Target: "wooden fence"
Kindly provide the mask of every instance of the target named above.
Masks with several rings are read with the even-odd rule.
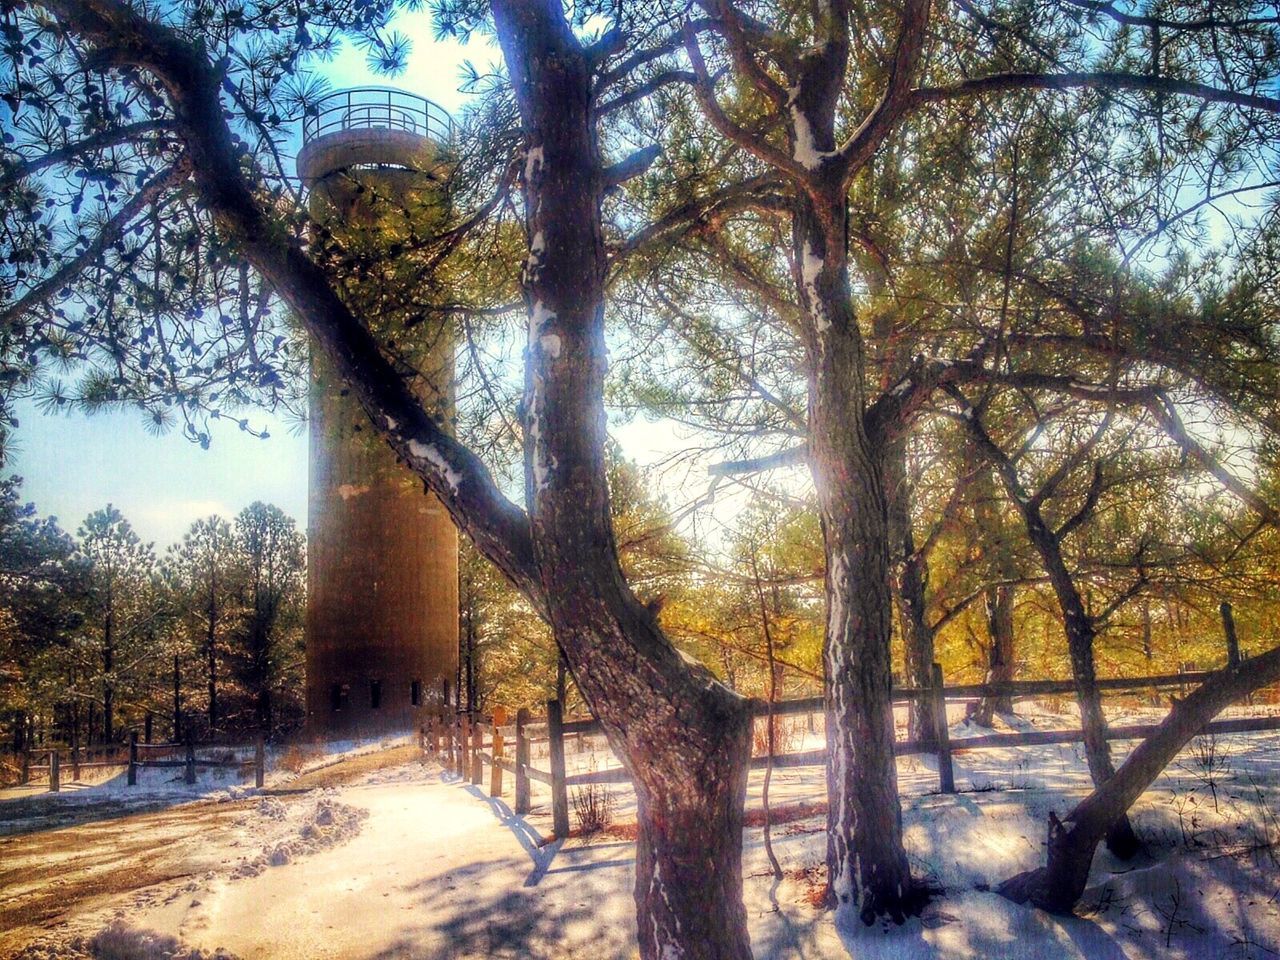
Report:
[[[433,717],[419,731],[422,750],[440,757],[446,769],[478,786],[483,785],[485,764],[490,768],[490,796],[501,797],[504,771],[514,775],[515,813],[520,816],[530,811],[530,780],[546,784],[551,790],[554,835],[564,838],[569,832],[568,787],[590,784],[630,783],[630,776],[624,766],[568,775],[565,766],[565,738],[603,735],[603,726],[594,718],[564,720],[559,700],[546,703],[545,736],[531,736],[530,712],[522,707],[511,726],[500,707],[490,718],[471,717],[463,713]],[[946,719],[946,702],[966,702],[982,697],[1008,696],[1021,698],[1075,693],[1075,682],[1068,680],[1040,680],[943,686],[940,664],[932,667],[933,684],[927,688],[897,688],[891,696],[895,706],[926,698],[932,701],[935,726],[930,738],[895,742],[895,755],[936,754],[940,792],[955,793],[953,752],[1006,747],[1083,742],[1083,732],[1077,729],[996,733],[961,739],[953,746]],[[1099,689],[1110,694],[1187,687],[1213,677],[1216,671],[1198,671],[1136,678],[1112,678],[1096,680]],[[1202,731],[1205,735],[1280,730],[1280,715],[1212,721]],[[823,698],[813,697],[768,703],[752,701],[753,714],[757,717],[811,714],[823,711]],[[821,749],[774,755],[773,767],[825,765],[828,751]],[[1158,724],[1110,725],[1106,736],[1112,740],[1144,739],[1157,731]],[[548,770],[536,769],[529,760],[531,744],[548,742]],[[762,768],[771,761],[766,755],[751,759],[751,768]],[[514,740],[514,756],[507,753],[508,740]],[[1230,664],[1239,664],[1237,652],[1227,658]]]
[[[137,770],[148,768],[183,768],[185,783],[195,784],[197,768],[224,767],[241,768],[252,766],[255,772],[255,786],[263,787],[265,768],[265,744],[261,735],[256,740],[253,759],[242,760],[199,757],[194,741],[156,743],[140,742],[135,731],[127,747],[117,746],[89,748],[55,749],[24,755],[20,783],[27,784],[41,775],[47,775],[50,793],[61,791],[63,771],[69,764],[74,780],[79,781],[83,769],[126,768],[128,786],[137,785]],[[42,762],[31,763],[32,758]]]

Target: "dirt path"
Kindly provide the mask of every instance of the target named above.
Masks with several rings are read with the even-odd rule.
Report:
[[[43,932],[104,905],[109,899],[209,870],[219,864],[199,853],[209,832],[221,832],[254,801],[201,802],[35,833],[0,838],[0,957],[11,956]]]
[[[180,881],[226,867],[228,849],[243,846],[248,840],[237,836],[237,822],[260,801],[255,797],[238,800],[206,800],[173,805],[173,799],[155,801],[159,809],[137,811],[139,806],[112,800],[47,809],[50,804],[26,800],[10,802],[29,805],[30,828],[0,838],[0,958],[11,957],[32,941],[56,927],[62,928],[132,893],[143,894],[140,902],[159,902],[182,886]],[[404,746],[357,756],[298,777],[279,788],[263,791],[286,800],[318,789],[344,784],[371,772],[411,762],[421,755],[416,747]],[[5,816],[23,815],[6,804]]]

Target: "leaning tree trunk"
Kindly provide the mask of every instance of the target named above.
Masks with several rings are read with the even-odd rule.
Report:
[[[827,614],[824,649],[828,795],[828,902],[840,912],[852,912],[867,924],[884,915],[900,922],[919,905],[903,845],[895,756],[892,704],[890,550],[889,512],[884,489],[884,443],[866,432],[863,343],[848,291],[843,192],[833,190],[820,206],[803,196],[793,219],[793,242],[798,285],[807,316],[806,353],[809,370],[809,417],[810,461],[817,493],[825,545]]]
[[[1152,781],[1161,773],[1192,737],[1221,710],[1255,690],[1280,679],[1280,647],[1208,679],[1185,699],[1174,703],[1170,713],[1153,734],[1141,743],[1114,775],[1083,800],[1061,821],[1050,814],[1047,866],[1009,878],[996,891],[1018,903],[1030,903],[1045,910],[1062,914],[1071,913],[1084,892],[1095,849]]]

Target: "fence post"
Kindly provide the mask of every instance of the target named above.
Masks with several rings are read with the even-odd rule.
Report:
[[[265,739],[263,734],[259,733],[256,738],[255,743],[255,787],[260,788],[264,787],[265,771]]]
[[[932,666],[932,686],[929,692],[932,701],[939,776],[941,792],[945,794],[955,793],[954,775],[946,710],[945,694],[942,669],[940,663],[934,662]]]
[[[493,729],[491,744],[492,766],[491,770],[490,793],[491,797],[502,797],[503,771],[500,763],[503,753],[504,741],[500,728],[506,721],[505,709],[499,706],[494,709],[492,717]]]
[[[444,759],[446,772],[454,773],[455,728],[456,722],[456,717],[451,720],[446,716],[443,722],[443,729],[445,740],[445,752]]]
[[[1238,638],[1234,621],[1232,605],[1228,601],[1223,601],[1220,606],[1220,611],[1223,623],[1227,650],[1227,668],[1233,670],[1239,667],[1241,660]]]
[[[24,749],[21,762],[21,785],[27,785],[30,781],[30,763],[31,757],[29,749]]]
[[[529,745],[526,727],[529,717],[528,708],[520,708],[516,713],[515,728],[516,745],[515,752],[515,814],[526,815],[530,809],[530,786],[528,774],[529,754]]]
[[[189,734],[186,743],[186,754],[185,783],[189,784],[195,784],[196,780],[195,753],[193,740]]]
[[[471,713],[462,713],[462,730],[458,739],[458,779],[463,780],[471,780],[471,726],[476,722],[471,720]]]
[[[562,707],[560,700],[549,700],[546,705],[550,754],[553,821],[554,836],[561,839],[567,838],[569,831],[568,801],[566,783]]]
[[[60,792],[60,762],[58,750],[54,749],[50,754],[49,781],[49,790],[52,792]]]
[[[71,756],[73,776],[73,781],[80,782],[81,777],[80,764],[80,749],[78,744],[73,744],[71,748]]]
[[[481,785],[483,781],[483,763],[482,759],[483,745],[483,722],[479,719],[475,719],[472,724],[470,763],[470,780],[473,785]]]
[[[129,760],[127,783],[130,786],[135,786],[137,782],[138,748],[138,739],[136,731],[130,731]]]

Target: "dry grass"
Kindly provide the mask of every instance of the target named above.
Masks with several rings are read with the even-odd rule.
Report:
[[[276,762],[277,768],[296,774],[300,773],[307,764],[320,756],[321,752],[318,747],[306,744],[290,744]]]
[[[825,815],[828,808],[827,801],[804,801],[772,807],[770,821],[772,825],[786,824]],[[638,837],[638,823],[633,822],[611,823],[597,831],[600,835],[621,841],[634,842]],[[744,826],[756,828],[763,827],[764,819],[763,809],[755,808],[746,811],[744,818]],[[580,829],[572,829],[569,838],[581,838],[588,835],[583,833]],[[555,838],[547,838],[542,845],[552,842]]]
[[[772,718],[774,734],[774,755],[776,756],[794,752],[804,735],[804,721],[776,716]],[[753,728],[753,736],[752,755],[756,757],[766,756],[769,751],[768,737],[769,725],[766,718],[756,718]]]
[[[588,836],[606,830],[613,822],[615,807],[614,797],[604,784],[587,784],[573,791],[572,804],[578,827],[571,834],[582,837]]]

